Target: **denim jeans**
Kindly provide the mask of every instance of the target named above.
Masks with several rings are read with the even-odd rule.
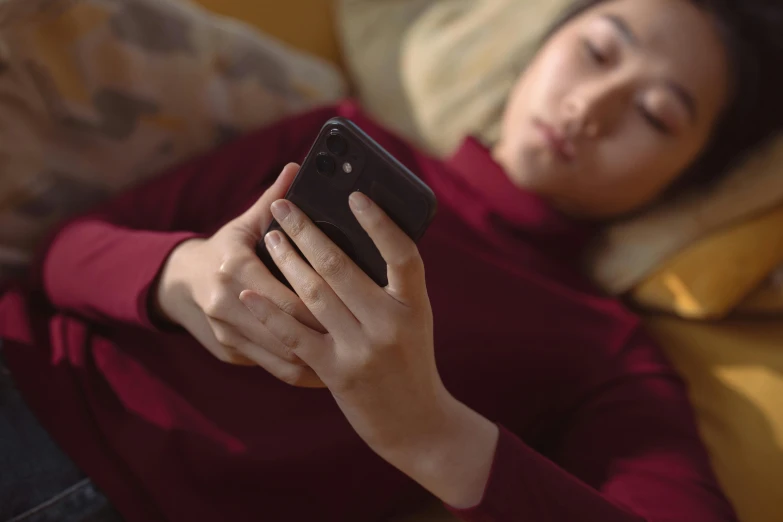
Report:
[[[121,518],[112,508],[106,498],[57,446],[24,403],[2,359],[2,343],[0,339],[0,522],[121,522]]]

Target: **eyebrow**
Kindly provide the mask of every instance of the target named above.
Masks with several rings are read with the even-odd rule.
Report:
[[[624,19],[619,16],[611,14],[607,14],[603,17],[613,24],[625,41],[629,44],[635,47],[640,45],[639,39]]]
[[[696,101],[690,91],[681,85],[672,81],[666,82],[666,84],[680,100],[686,108],[692,121],[696,121],[698,113]],[[620,16],[611,14],[607,14],[603,17],[608,20],[616,29],[624,40],[633,47],[640,47],[640,40],[625,20]]]

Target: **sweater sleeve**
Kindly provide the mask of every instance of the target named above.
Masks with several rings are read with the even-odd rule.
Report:
[[[630,367],[595,389],[564,421],[551,440],[551,460],[538,453],[516,436],[502,427],[490,477],[480,504],[467,510],[449,509],[465,522],[571,522],[575,521],[628,522],[736,522],[736,514],[720,489],[699,436],[684,384],[666,365],[632,359],[624,362]],[[651,342],[637,334],[632,341],[631,350]],[[652,353],[649,349],[639,353]]]
[[[243,137],[204,156],[192,160],[140,186],[131,189],[90,214],[75,219],[60,229],[46,249],[34,274],[53,306],[97,321],[121,322],[149,328],[153,327],[147,314],[148,294],[169,254],[179,243],[193,237],[206,236],[246,209],[271,183],[288,162],[301,160],[321,126],[335,111],[331,108],[325,108],[291,118]]]

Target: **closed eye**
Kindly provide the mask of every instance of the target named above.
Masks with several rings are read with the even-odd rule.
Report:
[[[647,123],[657,131],[663,134],[667,135],[671,135],[672,133],[671,129],[659,118],[654,115],[648,110],[644,106],[640,105],[638,109]]]
[[[589,40],[585,39],[583,42],[585,49],[592,60],[601,65],[607,63],[608,59],[606,55],[599,50],[596,46],[592,44]]]

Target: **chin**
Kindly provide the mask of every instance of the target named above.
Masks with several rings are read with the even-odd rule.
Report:
[[[551,190],[553,183],[558,179],[558,173],[549,168],[545,168],[537,161],[535,151],[526,150],[516,156],[517,159],[511,167],[506,169],[507,174],[513,183],[519,187],[540,192],[547,192],[547,189]]]
[[[507,176],[512,183],[514,185],[519,188],[527,190],[535,190],[535,179],[530,177],[527,173],[516,169],[512,171],[508,169],[505,169]]]
[[[526,172],[527,171],[522,162],[515,159],[509,162],[509,158],[504,158],[499,156],[494,159],[501,167],[510,181],[515,185],[520,187],[524,187],[528,181]]]

